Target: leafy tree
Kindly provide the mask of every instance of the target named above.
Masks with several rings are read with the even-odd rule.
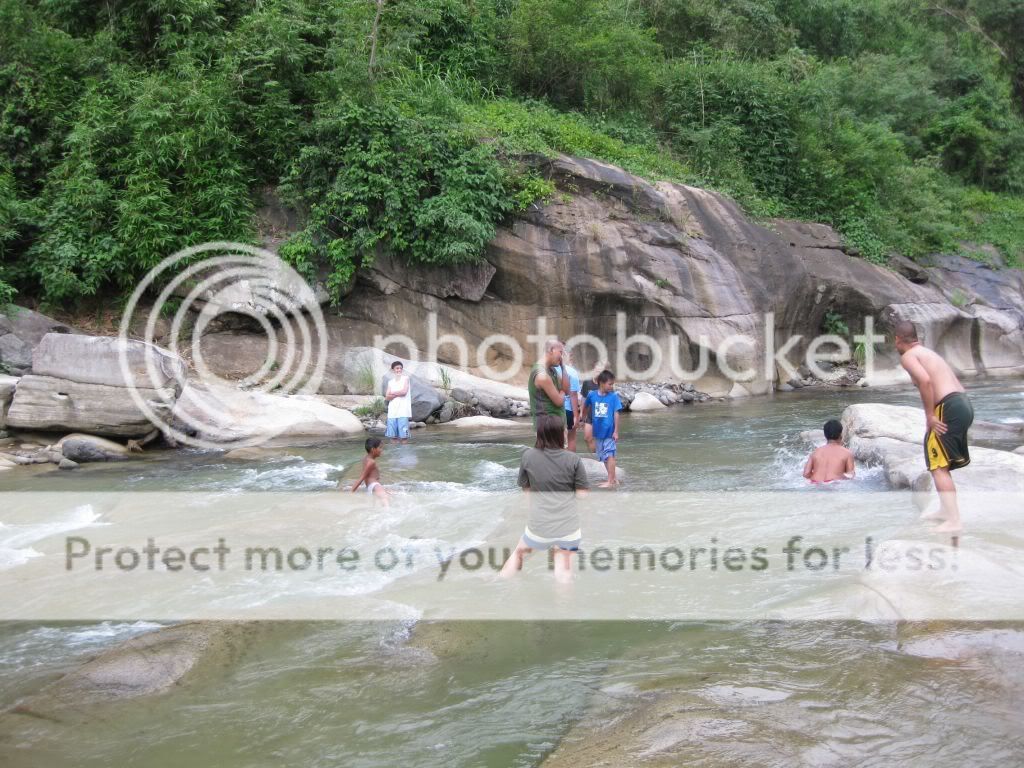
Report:
[[[412,262],[446,265],[477,260],[494,234],[495,222],[513,207],[513,199],[506,187],[506,176],[488,148],[430,122],[407,117],[386,106],[363,106],[352,103],[332,109],[314,121],[312,141],[301,149],[284,189],[293,202],[310,210],[308,228],[284,253],[300,266],[328,262],[332,275],[329,285],[336,294],[360,265],[370,264],[379,251],[403,255]]]

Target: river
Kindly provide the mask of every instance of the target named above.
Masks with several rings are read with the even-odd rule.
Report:
[[[0,741],[0,764],[37,765],[395,766],[536,766],[550,756],[586,750],[589,738],[652,704],[672,712],[674,725],[648,747],[652,761],[675,750],[693,765],[934,765],[961,762],[976,766],[1021,764],[1024,757],[1024,627],[1018,625],[948,625],[923,636],[892,622],[455,622],[431,627],[432,642],[417,642],[414,622],[283,622],[275,625],[236,661],[208,671],[200,682],[163,696],[115,708],[83,725],[65,724],[58,739],[50,722],[22,735],[20,746]],[[853,401],[917,405],[916,391],[896,388],[872,390],[819,390],[689,406],[623,417],[620,459],[631,491],[803,490],[801,430],[817,429]],[[63,490],[204,491],[330,491],[362,458],[361,440],[287,447],[258,462],[225,461],[220,455],[185,451],[152,453],[143,460],[60,472],[10,471],[0,475],[0,491]],[[530,437],[526,424],[502,431],[465,434],[450,427],[414,432],[412,444],[384,451],[382,478],[399,493],[440,491],[452,495],[514,489],[519,453]],[[0,707],[7,707],[101,649],[159,625],[146,621],[0,625]],[[6,525],[0,512],[0,568],[19,568],[49,539],[105,522],[80,510],[61,519]],[[997,380],[971,383],[977,419],[1018,423],[1024,411],[1024,384]],[[438,540],[463,541],[469,530],[487,526],[485,507],[471,520],[431,520]],[[857,488],[882,491],[886,485],[880,469],[859,468]],[[945,657],[941,643],[995,647],[998,652]],[[785,533],[784,521],[760,523]]]

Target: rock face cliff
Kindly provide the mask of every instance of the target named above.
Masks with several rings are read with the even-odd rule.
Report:
[[[468,344],[466,372],[482,375],[510,368],[510,348],[498,344],[478,358],[477,346],[494,334],[509,335],[524,352],[524,369],[505,384],[521,386],[536,355],[537,337],[593,335],[607,344],[608,360],[624,379],[623,363],[654,381],[690,381],[701,392],[731,396],[768,392],[787,379],[778,369],[775,352],[796,366],[805,360],[809,341],[841,320],[853,335],[861,332],[869,315],[883,333],[895,318],[914,320],[925,340],[965,374],[1024,372],[1024,271],[1002,267],[994,251],[987,264],[957,256],[936,256],[927,267],[899,258],[887,269],[850,254],[829,226],[784,220],[755,223],[727,198],[707,190],[661,182],[653,185],[616,167],[590,160],[564,157],[527,159],[558,191],[499,229],[480,264],[455,268],[413,267],[383,255],[361,272],[338,308],[325,307],[330,356],[321,394],[373,393],[373,376],[356,376],[354,348],[375,347],[375,339],[397,333],[411,338],[424,360],[433,338],[455,335]],[[214,372],[229,379],[241,379],[262,367],[268,346],[260,331],[247,330],[244,324],[225,322],[202,337],[202,353]],[[0,318],[0,373],[24,373],[31,364],[31,350],[46,332],[69,330],[30,312]],[[265,208],[266,246],[273,250],[299,222],[276,203]],[[875,382],[904,377],[889,344],[879,344]],[[458,348],[449,342],[439,347],[439,362],[459,364]],[[598,362],[595,349],[581,346],[576,362],[588,367]],[[636,333],[654,337],[657,352],[639,343],[620,344]],[[392,343],[386,350],[406,360],[412,356],[404,346]],[[738,385],[725,369],[755,373]],[[751,344],[721,345],[737,333],[750,338]],[[282,333],[277,340],[281,357],[290,350]],[[707,361],[707,372],[693,377],[703,356]]]
[[[894,271],[846,253],[837,234],[827,226],[783,220],[755,224],[731,200],[710,191],[668,183],[651,184],[614,167],[590,160],[562,157],[533,161],[540,172],[555,182],[558,192],[549,203],[534,206],[496,234],[483,264],[459,269],[410,267],[385,257],[360,273],[354,290],[327,319],[334,351],[349,346],[372,346],[376,334],[405,333],[425,352],[429,347],[432,313],[437,317],[435,336],[454,333],[469,342],[469,368],[479,373],[481,361],[498,370],[509,363],[501,346],[479,361],[475,347],[492,333],[509,334],[526,350],[527,365],[532,361],[538,317],[547,317],[547,333],[566,339],[589,333],[606,341],[613,366],[620,360],[616,340],[617,322],[623,325],[623,337],[642,333],[656,338],[661,355],[637,343],[623,351],[630,368],[647,370],[653,380],[679,380],[678,370],[695,371],[702,353],[708,356],[708,371],[694,383],[711,394],[766,393],[782,381],[771,356],[793,336],[802,336],[783,355],[795,364],[804,361],[808,340],[824,332],[826,315],[842,318],[853,334],[862,331],[865,316],[872,316],[883,333],[894,317],[915,321],[927,342],[965,373],[1024,371],[1024,273],[955,256],[937,257],[931,268],[900,259]],[[880,344],[876,381],[895,374],[896,355]],[[723,362],[735,370],[756,368],[757,377],[738,385],[723,374]],[[328,371],[324,392],[345,391],[340,363]],[[721,349],[723,339],[745,333],[755,344]],[[458,362],[454,345],[439,349],[442,362]],[[595,351],[581,347],[581,364],[595,364]],[[225,348],[235,342],[211,337],[210,344]]]

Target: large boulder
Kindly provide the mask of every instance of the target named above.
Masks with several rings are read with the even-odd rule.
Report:
[[[463,387],[452,388],[451,396],[456,400],[463,403],[473,405],[483,411],[488,415],[500,418],[504,418],[513,415],[513,409],[512,404],[508,398],[485,389],[481,389],[477,391],[472,391]]]
[[[343,345],[342,353],[329,357],[323,383],[320,389],[320,394],[357,394],[380,393],[379,384],[390,372],[390,365],[396,361],[402,362],[406,373],[413,375],[438,390],[464,390],[477,395],[514,400],[526,400],[528,396],[525,388],[471,374],[451,366],[417,361],[395,355],[378,348]]]
[[[44,376],[26,375],[20,381],[7,417],[8,426],[24,430],[55,431],[77,431],[113,437],[142,437],[155,428],[148,415],[141,410],[126,388],[99,384],[88,384]],[[167,419],[170,415],[177,393],[172,387],[158,390],[140,388],[138,391],[158,418]]]
[[[911,488],[918,491],[928,491],[934,486],[924,463],[923,441],[925,432],[923,412],[918,408],[868,403],[849,406],[843,413],[844,437],[857,460],[865,464],[882,466],[891,485],[896,488]],[[971,464],[955,472],[954,476],[958,490],[969,491],[1024,491],[1024,457],[1008,451],[972,446],[970,450]]]
[[[227,444],[242,442],[260,442],[277,437],[336,437],[363,433],[365,429],[359,418],[349,411],[329,405],[314,396],[272,394],[255,391],[244,391],[228,386],[189,382],[176,402],[173,414],[175,426],[181,431],[212,443]]]
[[[137,384],[137,393],[149,407],[158,422],[165,422],[185,381],[185,363],[167,350],[143,342],[75,334],[49,333],[42,338],[36,348],[32,374],[24,376],[19,382],[7,416],[8,425],[19,429],[49,431],[77,431],[114,437],[140,437],[152,431],[154,423],[132,396],[120,366],[122,350],[128,361],[130,375]],[[152,370],[152,377],[147,372],[147,361]]]
[[[109,337],[51,333],[44,336],[34,351],[33,360],[33,374],[87,384],[97,384],[114,387],[126,387],[130,385],[152,389],[170,388],[178,390],[184,385],[187,369],[184,361],[178,356],[158,346],[138,341]],[[122,353],[127,361],[128,377],[123,373],[120,361]]]
[[[593,484],[601,483],[607,481],[608,477],[607,470],[603,462],[593,458],[587,457],[581,457],[585,471],[587,472],[588,480]],[[624,481],[627,476],[625,471],[617,466],[616,469],[616,480],[620,482]]]
[[[5,373],[19,375],[30,372],[33,361],[33,351],[44,336],[50,333],[72,333],[73,329],[69,326],[32,310],[12,305],[0,314],[0,374]]]

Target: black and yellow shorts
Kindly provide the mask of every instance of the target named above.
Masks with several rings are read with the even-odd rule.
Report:
[[[929,471],[946,467],[952,470],[967,466],[970,462],[967,434],[974,417],[973,407],[965,392],[953,392],[946,396],[935,406],[934,416],[947,425],[947,432],[941,436],[928,429],[924,443],[926,466]]]

